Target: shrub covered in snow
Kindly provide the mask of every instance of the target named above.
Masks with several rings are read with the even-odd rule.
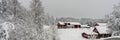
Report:
[[[9,37],[9,31],[10,33],[13,29],[14,31],[14,25],[12,23],[8,22],[3,22],[5,23],[1,23],[0,26],[0,40],[7,40]]]

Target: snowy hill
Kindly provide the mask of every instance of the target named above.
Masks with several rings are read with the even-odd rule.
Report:
[[[89,32],[89,29],[84,28],[78,29],[80,28],[76,29],[58,29],[59,36],[60,40],[104,40],[102,39],[86,39],[81,36],[81,32],[82,33],[86,31]]]

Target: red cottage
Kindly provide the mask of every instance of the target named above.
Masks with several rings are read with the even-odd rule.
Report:
[[[87,30],[83,30],[86,31],[82,33],[82,37],[89,39],[92,38],[97,38],[98,34],[99,33],[93,32],[94,28],[95,27],[91,27],[91,28]]]
[[[76,22],[60,22],[57,24],[58,28],[80,28],[81,26],[81,24]]]
[[[94,30],[93,31],[97,33],[98,33],[98,37],[103,38],[110,37],[111,35],[112,34],[107,32],[108,30],[109,29],[105,26],[96,26]]]
[[[57,24],[58,28],[65,28],[63,27],[68,26],[64,23],[60,22]]]
[[[94,26],[96,27],[92,27],[87,31],[86,31],[83,33],[82,34],[83,37],[89,39],[90,38],[94,38],[92,37],[97,38],[104,38],[112,36],[110,35],[112,34],[107,32],[108,30],[107,26]]]

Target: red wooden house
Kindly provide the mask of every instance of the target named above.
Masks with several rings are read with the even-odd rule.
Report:
[[[112,34],[107,32],[108,30],[109,29],[105,26],[98,26],[94,27],[90,27],[93,28],[88,31],[92,30],[90,34],[89,33],[87,30],[85,34],[85,32],[83,33],[82,34],[83,37],[86,38],[90,38],[94,36],[96,38],[104,38],[112,36],[110,35]],[[86,35],[87,35],[87,36],[86,37]]]
[[[63,27],[68,26],[64,23],[60,22],[57,24],[58,28],[65,28]]]
[[[89,39],[92,38],[96,38],[94,39],[99,38],[97,36],[99,35],[96,33],[90,34],[83,32],[82,35],[82,37]]]
[[[95,39],[98,35],[99,34],[93,31],[94,29],[94,27],[89,28],[91,29],[85,30],[86,31],[82,33],[82,37],[89,39],[94,37]]]
[[[111,33],[108,33],[108,28],[105,26],[96,26],[94,30],[93,31],[97,33],[98,33],[98,37],[103,38],[110,37],[111,35]]]
[[[80,28],[81,26],[81,24],[76,22],[60,22],[57,24],[58,28]]]

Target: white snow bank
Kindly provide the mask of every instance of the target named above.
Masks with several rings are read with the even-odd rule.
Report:
[[[107,37],[110,38],[120,38],[120,36],[113,36],[111,37]]]
[[[89,32],[89,29],[83,28],[85,29],[79,28],[81,29],[58,29],[58,32],[60,40],[104,40],[102,39],[87,39],[82,37],[81,34],[81,33],[85,32]]]
[[[106,40],[111,39],[112,40],[118,38],[120,39],[120,36],[111,36],[113,37],[103,38],[100,39],[104,39],[108,39]]]

